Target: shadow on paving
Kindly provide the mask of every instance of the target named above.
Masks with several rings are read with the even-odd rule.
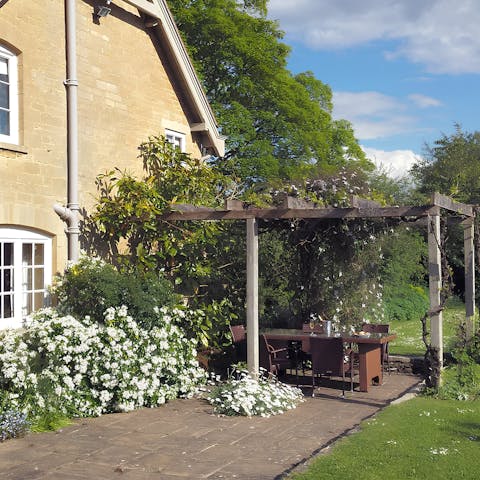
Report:
[[[214,415],[211,406],[201,399],[176,400],[156,409],[142,409],[126,414],[111,414],[96,418],[76,420],[73,425],[53,433],[31,434],[24,438],[7,441],[0,445],[0,479],[56,480],[117,479],[167,480],[174,479],[220,479],[265,480],[280,479],[356,427],[362,421],[418,385],[420,378],[412,375],[386,374],[383,386],[372,386],[368,393],[347,391],[344,399],[337,383],[322,383],[314,398],[310,397],[312,388],[304,387],[305,401],[296,409],[268,418],[225,417]]]

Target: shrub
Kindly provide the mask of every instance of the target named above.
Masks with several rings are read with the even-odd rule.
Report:
[[[439,389],[438,394],[438,398],[448,399],[468,401],[480,398],[480,365],[473,363],[469,363],[467,364],[458,364],[447,367],[442,373],[442,384]]]
[[[385,314],[388,320],[411,320],[421,318],[429,308],[429,300],[424,288],[410,285],[387,286],[384,291],[384,302]]]
[[[120,272],[111,265],[99,259],[82,257],[78,262],[68,267],[63,274],[56,277],[52,291],[57,296],[58,308],[63,314],[72,315],[78,318],[82,318],[88,315],[96,322],[103,323],[106,307],[125,305],[136,320],[139,325],[147,329],[153,326],[156,316],[153,308],[173,304],[175,298],[171,284],[165,279],[153,273],[143,273],[136,270],[129,272]]]
[[[285,411],[296,407],[298,403],[303,400],[303,395],[300,389],[281,383],[274,377],[260,377],[257,381],[245,371],[240,371],[237,376],[232,376],[224,382],[214,387],[207,397],[208,400],[214,407],[215,412],[226,415],[234,415],[251,416],[258,415],[264,417],[283,413]]]
[[[27,413],[33,418],[44,415],[48,412],[56,412],[74,416],[94,416],[113,411],[128,411],[141,406],[156,406],[179,396],[191,396],[205,380],[205,374],[196,361],[195,340],[187,339],[176,323],[185,313],[180,310],[165,308],[155,310],[155,326],[148,330],[142,328],[129,316],[126,306],[107,308],[104,324],[99,324],[88,316],[78,320],[71,316],[62,316],[54,309],[46,309],[35,313],[24,331],[6,331],[0,343],[0,387],[3,392],[3,400],[6,407]]]
[[[442,378],[443,382],[439,390],[439,397],[458,400],[473,400],[480,397],[480,375],[479,352],[478,347],[480,343],[480,332],[478,332],[470,338],[468,337],[465,324],[460,324],[458,328],[456,339],[456,343],[452,350],[453,364],[448,367],[442,374]]]

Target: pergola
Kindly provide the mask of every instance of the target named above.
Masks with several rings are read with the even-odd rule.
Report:
[[[474,328],[475,294],[474,216],[476,211],[473,206],[457,202],[446,196],[434,192],[431,197],[431,204],[421,206],[393,206],[382,207],[377,203],[356,197],[352,197],[352,207],[344,208],[320,207],[295,197],[286,197],[281,206],[269,208],[260,208],[249,206],[238,200],[227,200],[223,209],[217,209],[187,205],[172,205],[171,211],[160,216],[161,220],[172,221],[204,220],[209,221],[232,220],[246,220],[247,294],[247,358],[248,368],[251,374],[257,375],[259,371],[258,277],[258,221],[268,219],[315,219],[320,220],[343,219],[395,218],[409,220],[427,220],[429,264],[428,268],[429,282],[431,343],[438,353],[438,362],[442,368],[443,350],[443,320],[441,304],[442,274],[440,237],[441,217],[441,209],[450,212],[449,222],[462,224],[464,234],[465,296],[467,332],[472,333]]]

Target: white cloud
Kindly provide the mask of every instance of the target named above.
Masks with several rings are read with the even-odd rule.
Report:
[[[382,169],[390,176],[394,178],[398,178],[406,175],[413,164],[421,160],[422,157],[410,150],[402,150],[386,151],[362,146],[362,148],[369,159],[373,161],[378,168]]]
[[[386,52],[387,58],[404,57],[413,62],[422,64],[428,72],[456,74],[467,73],[480,73],[480,36],[477,31],[480,20],[480,9],[477,1],[469,0],[367,0],[295,0],[269,0],[269,17],[280,21],[280,27],[294,38],[316,49],[348,48],[382,40],[395,40],[398,46],[395,50]]]
[[[408,97],[414,104],[421,108],[438,107],[442,105],[442,102],[434,98],[420,94],[410,94]]]
[[[407,113],[407,106],[394,97],[389,96],[376,92],[333,92],[333,99],[334,108],[333,115],[335,119],[346,119],[352,123],[357,138],[364,140],[376,139],[408,132],[412,132],[415,128],[416,122],[416,118]]]

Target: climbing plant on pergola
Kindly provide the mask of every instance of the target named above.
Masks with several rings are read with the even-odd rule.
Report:
[[[187,205],[172,205],[170,212],[162,213],[160,220],[173,221],[203,220],[207,221],[246,220],[247,310],[247,360],[249,371],[253,374],[258,374],[259,368],[258,286],[258,220],[291,219],[315,220],[348,219],[396,219],[409,221],[426,219],[428,239],[428,267],[430,308],[428,314],[431,321],[431,345],[439,368],[443,365],[443,322],[441,301],[442,275],[440,218],[442,209],[448,213],[448,221],[462,224],[464,232],[465,297],[467,332],[472,333],[474,328],[475,294],[474,216],[476,211],[473,206],[457,202],[446,196],[434,192],[429,205],[382,207],[375,202],[352,197],[352,207],[344,208],[321,207],[297,198],[286,197],[282,205],[269,208],[257,208],[236,200],[227,200],[223,209],[217,209]]]

